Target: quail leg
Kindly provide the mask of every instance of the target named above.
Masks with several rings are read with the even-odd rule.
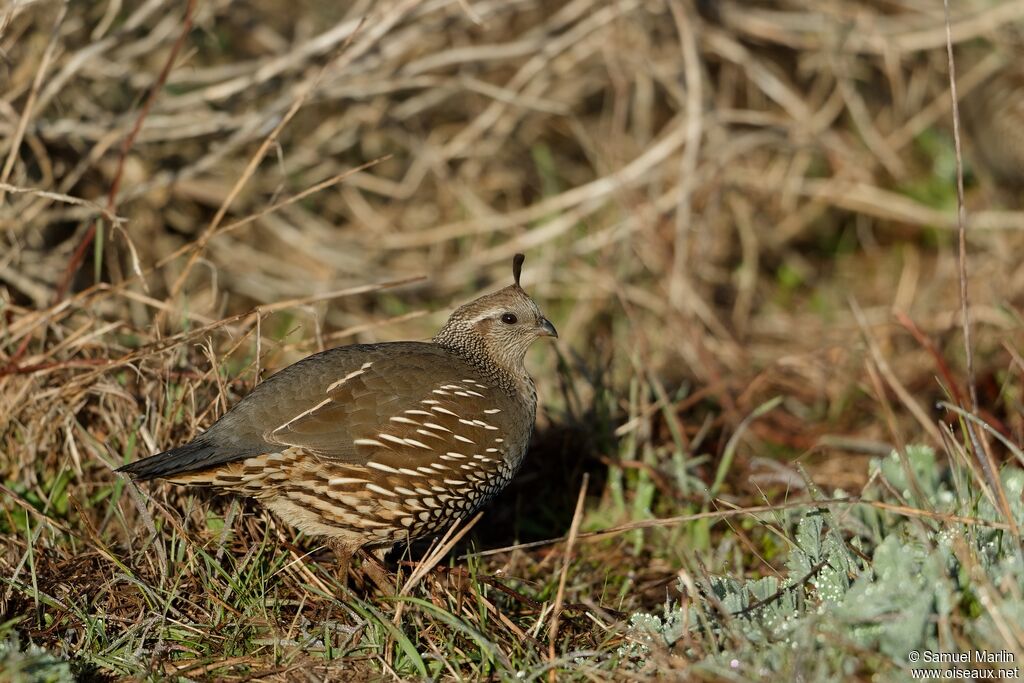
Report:
[[[383,592],[389,595],[393,595],[397,593],[397,588],[390,578],[383,561],[389,549],[387,546],[371,549],[373,550],[361,549],[360,552],[363,556],[362,568],[365,575]]]
[[[337,565],[337,575],[342,584],[348,586],[348,575],[352,556],[355,550],[350,544],[339,538],[329,538],[327,544],[335,554]]]

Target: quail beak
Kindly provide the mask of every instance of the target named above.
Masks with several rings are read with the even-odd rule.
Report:
[[[557,331],[551,322],[545,318],[541,317],[538,322],[537,330],[538,336],[547,336],[555,338],[559,338]]]

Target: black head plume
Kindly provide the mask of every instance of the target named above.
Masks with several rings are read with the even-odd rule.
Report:
[[[525,259],[525,255],[521,253],[514,254],[513,263],[513,273],[515,284],[516,286],[520,286],[520,280],[522,267]]]

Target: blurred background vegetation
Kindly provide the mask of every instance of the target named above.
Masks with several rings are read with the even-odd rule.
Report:
[[[716,595],[711,576],[786,576],[786,553],[809,528],[800,516],[714,518],[728,508],[812,500],[882,486],[896,505],[1003,524],[1020,550],[1016,528],[994,467],[1020,467],[1024,231],[1019,189],[1024,183],[1024,1],[955,2],[950,22],[960,107],[975,407],[972,403],[959,295],[957,164],[944,7],[935,0],[672,0],[102,1],[25,0],[0,6],[0,573],[0,638],[7,638],[8,663],[41,657],[27,643],[70,661],[78,675],[103,678],[157,671],[194,678],[319,675],[442,677],[645,674],[628,616]],[[543,404],[530,462],[436,575],[395,603],[363,587],[342,594],[320,549],[253,505],[157,485],[140,495],[110,469],[192,437],[270,372],[319,349],[346,343],[429,338],[453,306],[510,280],[510,258],[527,253],[524,284],[561,332],[557,348],[536,348],[529,359]],[[717,603],[656,651],[658,666],[712,679],[808,670],[775,655],[745,669],[715,669],[712,655],[724,650]],[[928,443],[968,484],[955,488],[963,507],[942,508],[938,484],[897,489],[868,462],[896,450],[908,473],[908,443]],[[825,677],[906,673],[897,652],[881,663],[843,640]],[[606,537],[475,554],[565,536],[584,480],[583,531],[621,530]],[[861,536],[862,574],[887,537],[878,524],[839,536]],[[965,418],[938,405],[944,399],[967,409],[1000,438],[965,437]],[[563,563],[568,567],[561,628],[548,631]],[[711,516],[625,531],[620,526],[705,512]],[[744,630],[726,638],[741,652],[766,651]],[[1020,649],[1020,627],[984,643]],[[806,577],[789,577],[807,601],[822,600]],[[993,608],[963,598],[964,621]],[[852,521],[829,520],[823,539]]]

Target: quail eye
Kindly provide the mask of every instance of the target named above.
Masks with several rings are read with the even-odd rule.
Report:
[[[512,325],[518,322],[518,319],[516,315],[512,313],[504,313],[501,317],[501,321],[506,324]]]

